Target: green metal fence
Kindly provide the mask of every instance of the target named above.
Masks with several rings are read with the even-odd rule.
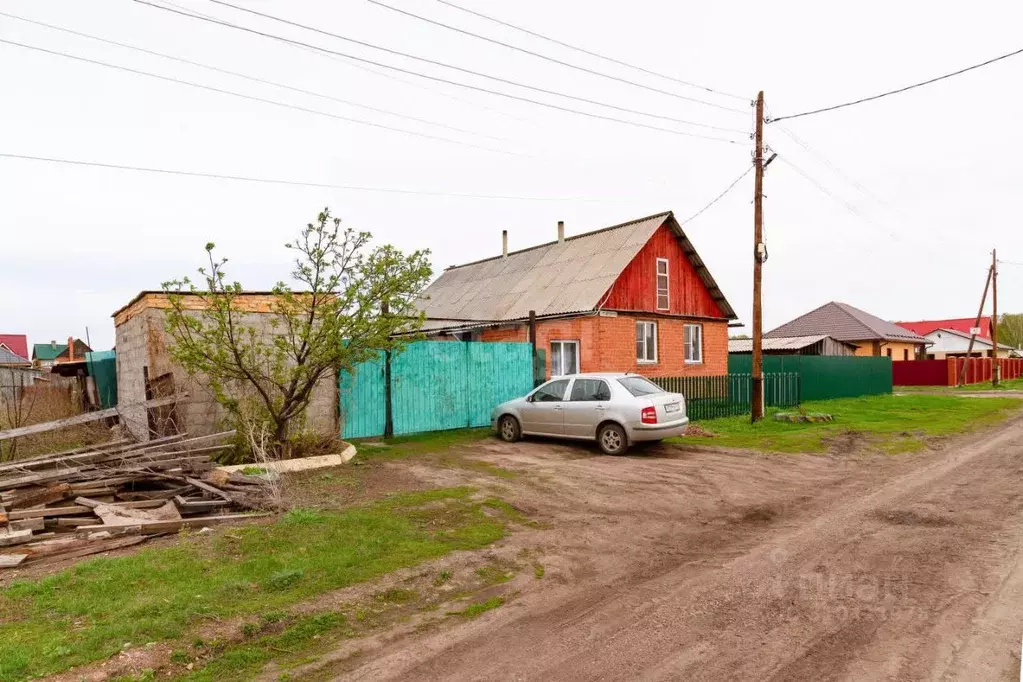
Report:
[[[892,363],[888,357],[764,355],[764,375],[771,373],[797,373],[800,377],[800,396],[803,401],[822,400],[845,397],[892,393]],[[728,363],[729,373],[750,373],[752,368],[752,356],[747,354],[730,354]]]
[[[740,373],[716,376],[655,377],[650,379],[666,390],[683,394],[686,399],[687,414],[691,420],[703,420],[751,413],[752,376]],[[765,374],[765,402],[767,406],[790,407],[800,405],[800,378],[798,374],[789,372]]]
[[[101,407],[106,409],[117,405],[116,354],[114,350],[104,351],[86,352],[85,357],[88,373],[94,380]]]
[[[491,410],[499,403],[528,393],[534,386],[534,364],[531,345],[526,343],[492,343],[423,341],[411,344],[390,358],[390,391],[387,390],[387,358],[383,353],[377,359],[359,364],[353,373],[342,373],[339,379],[343,438],[384,436],[387,424],[387,398],[389,394],[393,435],[489,425]]]

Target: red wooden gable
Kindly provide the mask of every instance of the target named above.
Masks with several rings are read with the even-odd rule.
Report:
[[[726,317],[711,295],[683,250],[678,237],[666,224],[656,230],[647,243],[622,272],[610,289],[602,308],[610,310],[635,311],[675,315],[717,318]],[[657,305],[657,258],[667,258],[669,263],[669,306],[667,310],[658,310]]]

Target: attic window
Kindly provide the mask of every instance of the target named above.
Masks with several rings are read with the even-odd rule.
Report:
[[[665,258],[658,258],[656,262],[656,289],[657,301],[656,305],[658,310],[666,310],[670,309],[669,289],[669,261]]]

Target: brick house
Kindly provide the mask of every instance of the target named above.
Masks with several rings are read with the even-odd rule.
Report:
[[[169,297],[163,291],[143,291],[113,314],[115,327],[118,402],[122,407],[122,422],[135,437],[143,440],[180,431],[193,436],[208,435],[224,428],[226,415],[201,377],[191,376],[171,360],[165,328],[166,311],[171,308]],[[315,387],[306,415],[305,431],[318,436],[337,436],[339,427],[338,416],[339,402],[337,377],[329,373]],[[256,329],[264,343],[272,343],[272,336],[283,332],[273,326],[272,294],[268,292],[244,292],[235,299],[235,308],[240,314],[241,325]],[[138,405],[149,399],[169,396],[186,392],[188,397],[171,406],[147,409]],[[202,301],[200,297],[183,293],[185,310],[202,310]]]
[[[423,307],[428,318],[422,330],[433,339],[530,342],[530,313],[535,315],[535,344],[546,351],[546,376],[577,372],[626,371],[650,376],[727,375],[729,321],[737,317],[673,214],[668,212],[566,238],[563,223],[559,223],[556,241],[508,253],[506,232],[502,255],[447,269],[425,292]]]

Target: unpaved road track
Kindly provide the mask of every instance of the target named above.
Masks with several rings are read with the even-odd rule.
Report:
[[[1023,613],[1023,422],[1018,418],[1004,426],[937,451],[904,458],[780,456],[772,457],[660,447],[630,458],[603,458],[551,443],[481,444],[477,454],[496,464],[529,473],[534,483],[513,486],[509,496],[536,516],[549,518],[552,528],[513,536],[542,548],[547,574],[504,606],[468,623],[380,642],[333,672],[341,679],[396,680],[703,680],[941,679],[1018,680]]]

